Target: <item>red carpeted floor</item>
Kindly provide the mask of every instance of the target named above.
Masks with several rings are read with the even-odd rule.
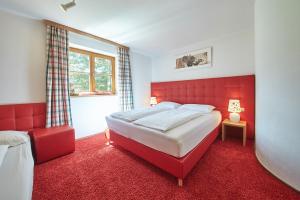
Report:
[[[69,200],[82,199],[87,200],[108,199],[112,200],[119,199],[139,199],[165,199],[169,200],[174,199],[249,199],[257,200],[280,199],[284,200],[289,199],[300,199],[300,194],[283,183],[274,177],[263,168],[255,158],[253,142],[249,142],[245,148],[241,146],[241,141],[229,138],[223,143],[218,139],[211,147],[184,181],[184,188],[177,187],[175,178],[131,154],[121,149],[105,145],[103,135],[97,135],[76,142],[76,152],[67,156],[53,160],[35,167],[35,172],[33,200]]]

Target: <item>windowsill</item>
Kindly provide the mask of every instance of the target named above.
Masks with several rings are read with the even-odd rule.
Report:
[[[73,98],[76,97],[74,98],[81,97],[94,97],[109,96],[116,96],[116,94],[115,93],[107,92],[108,93],[104,92],[99,93],[95,92],[85,92],[83,93],[77,94],[73,94],[69,95]]]

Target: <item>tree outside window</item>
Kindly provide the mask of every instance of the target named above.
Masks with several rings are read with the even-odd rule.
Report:
[[[70,87],[71,95],[77,96],[88,95],[115,94],[115,58],[110,56],[100,54],[75,48],[70,48],[69,55],[69,73]]]

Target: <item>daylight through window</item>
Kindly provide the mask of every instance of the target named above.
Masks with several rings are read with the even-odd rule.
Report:
[[[75,48],[70,48],[69,55],[69,73],[70,87],[71,95],[76,96],[86,95],[109,94],[115,94],[115,58],[110,56],[100,54],[84,50]]]

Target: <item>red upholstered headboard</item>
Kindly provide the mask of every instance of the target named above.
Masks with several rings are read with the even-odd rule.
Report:
[[[4,105],[0,105],[0,130],[11,130],[26,131],[35,128],[44,128],[45,126],[46,114],[46,104],[44,103],[32,103],[30,104],[24,104]]]
[[[229,112],[227,111],[229,99],[239,99],[241,103],[241,107],[245,108],[245,111],[241,113],[241,120],[246,120],[248,124],[247,134],[249,138],[253,138],[255,133],[255,75],[248,75],[246,76],[225,77],[219,78],[200,79],[194,80],[175,81],[167,82],[157,82],[151,83],[151,96],[157,97],[157,102],[166,101],[171,101],[183,104],[188,103],[209,104],[215,106],[217,110],[221,111],[223,118],[229,118]]]

